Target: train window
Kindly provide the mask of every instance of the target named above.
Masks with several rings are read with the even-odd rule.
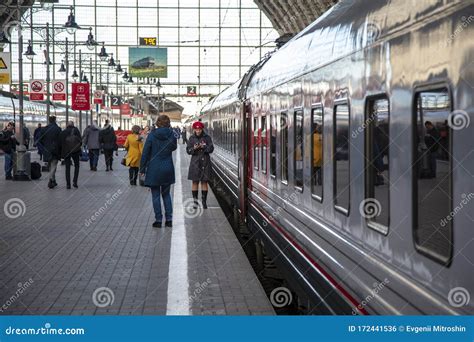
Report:
[[[317,107],[312,110],[312,137],[311,135],[312,143],[312,153],[311,176],[312,196],[322,201],[323,195],[323,126],[323,107]]]
[[[281,179],[283,183],[287,184],[288,180],[288,131],[287,112],[282,112],[280,118],[280,145],[281,151],[280,155],[281,167]]]
[[[276,159],[277,127],[277,115],[271,115],[270,118],[270,174],[272,177],[276,177]]]
[[[254,132],[253,130],[254,138],[253,142],[254,146],[254,167],[257,171],[258,170],[259,162],[258,164],[259,154],[259,139],[258,122],[258,118],[254,118],[254,123],[253,121],[254,127]]]
[[[267,172],[267,145],[266,116],[262,116],[261,119],[261,164],[262,172],[265,173]]]
[[[448,122],[451,111],[451,103],[448,89],[444,88],[439,90],[418,92],[415,99],[416,113],[416,123],[414,127],[415,144],[413,160],[414,172],[415,214],[414,221],[415,245],[419,251],[445,264],[449,264],[452,253],[453,234],[452,196],[451,131]]]
[[[336,210],[340,211],[347,215],[349,214],[350,190],[349,139],[349,124],[350,116],[348,104],[340,104],[335,106],[334,111],[334,154],[333,158],[334,166],[334,202]]]
[[[304,146],[303,141],[304,137],[303,132],[303,110],[299,110],[294,113],[294,154],[293,152],[294,160],[294,180],[296,188],[302,191],[303,187],[303,166]]]
[[[368,227],[376,230],[384,234],[388,234],[390,207],[389,148],[390,138],[389,131],[389,121],[390,117],[389,102],[385,96],[372,99],[368,99],[365,122],[365,180],[366,184],[365,195],[365,202],[367,206],[371,203],[375,204],[375,211],[366,216]]]

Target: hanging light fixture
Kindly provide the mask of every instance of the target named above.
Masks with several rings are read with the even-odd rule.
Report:
[[[157,88],[161,88],[162,86],[160,80],[158,79],[155,85]]]
[[[71,35],[75,33],[77,29],[81,29],[80,28],[76,22],[75,19],[74,10],[73,12],[73,7],[71,7],[69,17],[68,15],[68,19],[64,26],[69,34],[71,34]]]
[[[90,27],[89,30],[88,38],[86,42],[86,45],[88,49],[92,51],[98,44],[95,40],[92,31],[92,27]]]
[[[101,61],[106,61],[109,55],[108,54],[106,51],[105,47],[105,43],[102,43],[102,47],[100,53],[98,54],[98,58],[99,57]]]
[[[87,83],[89,82],[87,77],[85,74],[82,79],[82,82]]]
[[[1,33],[0,31],[0,48],[2,48],[6,45],[10,43],[9,39],[7,37],[6,33],[2,31]]]
[[[111,56],[108,63],[108,67],[112,69],[116,67],[115,61],[112,54],[111,55]]]
[[[134,83],[133,78],[130,76],[128,80],[128,83]]]
[[[29,40],[27,49],[23,56],[25,56],[30,60],[32,60],[36,54],[33,50],[33,48],[31,40]]]
[[[65,65],[63,60],[60,67],[61,68],[57,71],[62,74],[66,73],[66,70]]]
[[[123,71],[123,69],[122,69],[120,61],[116,61],[118,62],[117,66],[115,70],[116,73],[122,73]]]
[[[124,81],[128,81],[129,77],[129,75],[126,70],[123,75],[123,79]]]
[[[74,80],[75,82],[79,77],[79,75],[78,75],[76,70],[74,70],[72,75],[71,76]]]

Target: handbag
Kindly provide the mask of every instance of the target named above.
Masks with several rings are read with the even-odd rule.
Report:
[[[86,162],[89,161],[89,153],[87,149],[87,148],[84,147],[82,150],[82,152],[80,157],[80,161]]]
[[[141,175],[140,173],[139,176],[139,185],[141,186],[145,186],[145,174]]]
[[[127,166],[126,159],[128,154],[129,153],[125,154],[121,161],[121,165],[126,166]]]

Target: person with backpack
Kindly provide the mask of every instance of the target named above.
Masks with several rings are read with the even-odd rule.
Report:
[[[4,158],[5,158],[4,162],[5,180],[13,180],[12,170],[13,168],[13,154],[16,148],[17,143],[14,134],[14,129],[15,125],[13,122],[9,122],[5,128],[0,132],[0,148],[4,153]]]
[[[100,153],[99,130],[95,124],[90,124],[85,130],[83,136],[83,143],[87,148],[89,152],[89,156],[90,170],[93,171],[97,171],[97,167]]]
[[[113,171],[112,165],[113,163],[113,152],[118,150],[117,139],[116,135],[112,126],[110,124],[108,119],[105,122],[104,128],[100,131],[99,136],[100,145],[104,152],[104,155],[106,167],[106,171]]]
[[[61,156],[65,163],[65,173],[66,179],[67,189],[71,189],[71,167],[73,161],[74,163],[74,167],[73,186],[78,189],[78,181],[80,162],[80,156],[82,152],[82,140],[80,132],[74,125],[74,121],[69,121],[65,130],[62,131],[60,135],[60,146]]]
[[[44,151],[43,161],[48,162],[49,172],[49,179],[48,186],[51,190],[58,185],[55,176],[58,162],[60,159],[60,141],[59,137],[61,133],[61,128],[57,125],[55,116],[49,116],[49,124],[42,130],[40,140],[39,138],[39,143],[43,145]]]

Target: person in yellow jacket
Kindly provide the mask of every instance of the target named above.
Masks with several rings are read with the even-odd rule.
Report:
[[[140,134],[140,127],[136,125],[132,127],[132,133],[128,135],[125,142],[124,147],[127,151],[127,153],[125,165],[129,167],[129,177],[131,185],[137,185],[137,180],[144,143],[143,138]]]
[[[314,133],[313,134],[313,166],[315,174],[312,176],[314,177],[313,184],[318,185],[322,185],[322,177],[321,173],[322,161],[322,134],[318,131],[321,129],[315,129]]]

